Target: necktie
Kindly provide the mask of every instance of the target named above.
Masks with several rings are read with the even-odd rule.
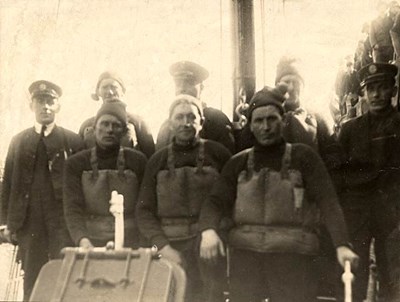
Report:
[[[47,127],[46,125],[42,125],[40,135],[40,139],[42,140],[44,136],[45,131]]]
[[[37,160],[36,164],[38,164],[40,161],[43,166],[44,166],[44,162],[46,167],[47,167],[47,153],[46,146],[44,140],[44,134],[46,129],[46,125],[42,125],[42,126],[38,143],[37,148],[36,154],[37,156]]]

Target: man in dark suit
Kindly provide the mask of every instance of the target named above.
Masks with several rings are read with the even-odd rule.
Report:
[[[36,279],[42,266],[50,259],[57,258],[61,249],[71,242],[64,222],[62,198],[62,183],[64,164],[67,157],[83,148],[83,143],[78,135],[55,124],[55,117],[60,109],[60,104],[58,99],[62,94],[62,89],[53,83],[44,80],[33,82],[29,88],[31,99],[30,107],[36,118],[34,126],[19,133],[12,139],[6,158],[2,190],[0,224],[5,225],[4,235],[10,241],[18,242],[20,255],[24,272],[24,300],[28,300]]]
[[[397,66],[384,63],[372,63],[359,70],[361,85],[364,89],[369,108],[367,113],[344,124],[339,136],[339,142],[344,151],[345,159],[341,172],[341,189],[339,193],[341,203],[345,216],[354,250],[360,257],[360,265],[355,273],[354,294],[354,301],[361,301],[365,298],[368,281],[370,246],[371,240],[375,239],[375,251],[380,285],[381,295],[387,298],[391,296],[391,284],[388,273],[390,265],[386,256],[387,239],[389,235],[396,227],[398,223],[397,207],[400,195],[400,113],[395,110],[391,103],[391,98],[396,95],[395,77],[397,73]]]
[[[175,94],[178,95],[183,94],[190,95],[200,100],[202,90],[204,89],[203,81],[207,79],[209,75],[208,71],[203,67],[193,62],[187,61],[180,61],[170,65],[170,73],[173,77],[175,82]],[[214,108],[208,107],[205,102],[202,102],[204,117],[204,121],[202,130],[200,134],[202,138],[213,140],[222,144],[233,153],[235,152],[235,144],[232,132],[232,124],[226,115],[220,110]],[[157,136],[156,149],[158,150],[170,143],[172,135],[168,120],[163,123]]]

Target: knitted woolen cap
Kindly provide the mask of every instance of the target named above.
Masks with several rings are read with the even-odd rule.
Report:
[[[180,104],[189,103],[187,104],[195,105],[198,109],[200,116],[203,117],[203,111],[202,104],[200,100],[190,95],[186,94],[181,94],[177,96],[176,97],[170,106],[169,111],[169,118],[170,116],[171,118],[174,108]]]
[[[248,121],[251,121],[252,114],[255,109],[260,107],[265,106],[271,105],[277,107],[282,116],[285,112],[283,105],[283,103],[286,99],[285,95],[288,89],[287,84],[281,83],[273,88],[266,86],[261,90],[256,93],[252,98],[249,103],[247,114]]]
[[[126,104],[121,101],[117,101],[104,103],[103,104],[96,114],[95,123],[96,124],[98,119],[103,115],[105,114],[109,114],[114,116],[119,120],[121,121],[123,125],[126,125],[127,121],[127,119]]]
[[[287,56],[283,56],[279,61],[277,65],[276,74],[275,84],[279,83],[282,77],[286,76],[287,75],[294,75],[299,77],[304,84],[304,80],[302,75],[301,60],[295,57]]]
[[[92,98],[97,101],[98,99],[99,101],[98,92],[100,85],[101,82],[106,79],[113,79],[118,82],[121,86],[123,93],[127,92],[126,91],[126,88],[122,79],[117,73],[110,71],[105,71],[99,76],[96,87],[95,91],[96,92],[92,94]]]

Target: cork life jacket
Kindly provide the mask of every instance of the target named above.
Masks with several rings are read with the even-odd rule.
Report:
[[[132,170],[124,169],[125,165],[125,161],[123,147],[120,148],[117,159],[117,166],[115,170],[109,169],[103,169],[99,170],[97,156],[95,147],[91,149],[91,155],[90,159],[92,170],[83,172],[81,179],[86,209],[86,227],[89,234],[89,239],[106,242],[114,239],[115,222],[114,216],[109,212],[111,195],[112,191],[116,191],[124,196],[124,214],[125,244],[127,247],[130,243],[130,238],[135,230],[134,211],[136,203],[138,198],[139,184],[136,174]]]
[[[281,171],[276,171],[269,168],[262,168],[259,172],[254,171],[254,147],[248,150],[247,170],[242,171],[238,177],[237,195],[233,217],[235,224],[229,235],[229,244],[233,247],[261,252],[266,252],[311,254],[317,254],[319,249],[318,236],[314,233],[320,219],[316,204],[308,201],[306,196],[301,171],[290,169],[292,145],[287,143],[282,160]]]
[[[168,144],[168,158],[167,160],[168,170],[160,170],[157,175],[157,214],[160,220],[162,229],[170,241],[175,241],[184,240],[196,237],[198,232],[198,220],[201,208],[219,174],[215,168],[210,166],[204,166],[204,141],[200,140],[196,167],[187,166],[178,168],[175,167],[175,162],[172,144]]]

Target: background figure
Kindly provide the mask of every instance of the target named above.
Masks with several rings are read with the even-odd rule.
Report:
[[[368,281],[371,239],[375,239],[375,250],[378,272],[380,295],[385,299],[390,299],[393,289],[390,281],[389,270],[391,266],[386,255],[387,251],[387,239],[389,235],[398,225],[398,214],[400,179],[399,169],[400,165],[400,114],[391,106],[391,99],[396,94],[395,79],[398,70],[395,65],[383,63],[373,63],[360,70],[359,74],[361,85],[365,90],[369,109],[367,113],[344,124],[339,136],[339,142],[344,152],[344,163],[340,170],[341,174],[341,180],[338,190],[341,204],[349,231],[350,239],[355,251],[360,257],[360,264],[355,273],[355,280],[353,284],[354,301],[361,301],[365,300]],[[339,292],[339,297],[343,297]]]
[[[144,153],[149,158],[154,153],[155,149],[153,138],[149,129],[144,120],[139,116],[134,114],[128,113],[127,117],[128,119],[128,130],[121,142],[122,146],[134,148]],[[124,100],[124,97],[126,89],[122,78],[115,73],[106,71],[100,75],[96,86],[96,90],[92,97],[95,101],[102,100],[103,104],[111,102]],[[92,117],[83,122],[79,130],[79,134],[83,139],[87,148],[95,147],[94,122],[96,117]]]
[[[138,192],[143,176],[146,163],[146,156],[140,152],[130,148],[122,147],[122,141],[127,131],[127,115],[124,103],[117,101],[104,103],[97,113],[94,123],[95,146],[88,150],[83,151],[69,158],[66,164],[64,183],[64,206],[67,225],[73,240],[77,246],[88,248],[95,246],[105,246],[108,241],[115,241],[115,220],[109,209],[112,190],[124,196],[124,221],[125,233],[124,247],[139,248],[139,236],[134,213],[138,197]]]
[[[172,142],[166,147],[155,153],[149,160],[142,185],[137,210],[137,216],[140,232],[151,244],[156,246],[162,256],[183,266],[187,275],[186,301],[190,302],[213,301],[217,302],[223,300],[223,290],[226,283],[226,262],[223,257],[214,263],[206,265],[199,260],[199,243],[198,220],[204,203],[224,164],[230,157],[230,152],[222,145],[214,141],[201,139],[199,134],[203,120],[203,111],[201,103],[198,99],[190,95],[181,95],[177,96],[170,107],[169,118],[169,124],[171,128]]]
[[[370,26],[370,22],[365,22],[363,25],[361,32],[363,34],[363,38],[360,39],[355,53],[354,60],[354,68],[357,72],[358,71],[363,67],[367,65],[373,61],[372,58],[372,48],[369,37]]]
[[[53,83],[41,80],[30,84],[29,91],[31,98],[30,107],[35,115],[34,127],[22,131],[13,138],[9,147],[5,165],[2,193],[1,216],[1,224],[7,224],[6,234],[17,238],[24,273],[24,300],[28,300],[41,267],[51,259],[57,258],[61,249],[71,243],[64,221],[62,193],[62,179],[65,160],[71,155],[84,147],[82,141],[78,135],[55,124],[55,118],[60,109],[59,97],[63,94],[61,88]]]
[[[300,59],[290,56],[283,56],[277,64],[275,84],[284,84],[288,86],[285,100],[283,104],[286,111],[284,118],[282,134],[286,141],[292,143],[303,143],[308,145],[314,149],[321,157],[329,169],[335,166],[337,161],[335,156],[337,152],[332,129],[329,127],[327,122],[320,114],[311,112],[304,107],[303,100],[304,80],[301,66],[302,64]],[[249,124],[247,124],[242,131],[239,144],[241,150],[250,147],[254,144],[254,137],[249,128]]]
[[[237,154],[228,161],[204,206],[200,220],[200,231],[202,231],[201,254],[202,258],[212,262],[221,252],[221,240],[215,231],[221,218],[227,216],[235,222],[228,235],[230,274],[230,298],[232,302],[258,302],[268,297],[271,301],[280,302],[294,301],[303,302],[315,301],[317,293],[318,279],[315,269],[315,258],[319,251],[319,214],[324,217],[323,222],[329,230],[336,248],[337,258],[341,265],[347,260],[356,262],[357,257],[347,246],[347,234],[343,216],[332,183],[321,159],[310,147],[303,144],[287,143],[282,137],[284,109],[282,103],[285,98],[282,89],[264,87],[261,91],[257,92],[249,103],[248,120],[255,139],[254,147]]]
[[[387,63],[393,59],[394,50],[390,34],[390,31],[393,25],[393,21],[390,17],[388,13],[389,5],[384,1],[379,1],[377,8],[379,14],[378,17],[371,21],[369,36],[370,42],[372,49],[373,62],[380,62]]]
[[[352,56],[348,55],[350,56],[346,56],[344,61],[345,65],[340,67],[336,78],[335,85],[335,96],[334,101],[338,102],[331,102],[330,107],[331,113],[334,119],[336,136],[338,135],[341,125],[348,120],[357,116],[360,110],[356,110],[360,106],[359,101],[361,92],[360,90],[358,77],[357,72],[354,67],[353,60]]]
[[[400,5],[395,1],[393,1],[390,8],[389,13],[390,16],[393,21],[393,25],[390,31],[390,34],[396,57],[396,64],[399,65],[400,51]]]
[[[201,66],[193,62],[187,61],[182,61],[174,63],[170,67],[170,73],[173,77],[175,82],[175,95],[186,94],[201,99],[201,93],[204,87],[203,81],[207,79],[209,75],[208,71]],[[200,135],[203,138],[212,140],[221,143],[233,153],[235,152],[235,144],[232,129],[232,124],[226,115],[220,110],[214,108],[208,107],[206,103],[202,102],[204,118],[203,126]],[[172,138],[168,120],[161,125],[157,138],[156,149],[158,150],[170,143]]]

